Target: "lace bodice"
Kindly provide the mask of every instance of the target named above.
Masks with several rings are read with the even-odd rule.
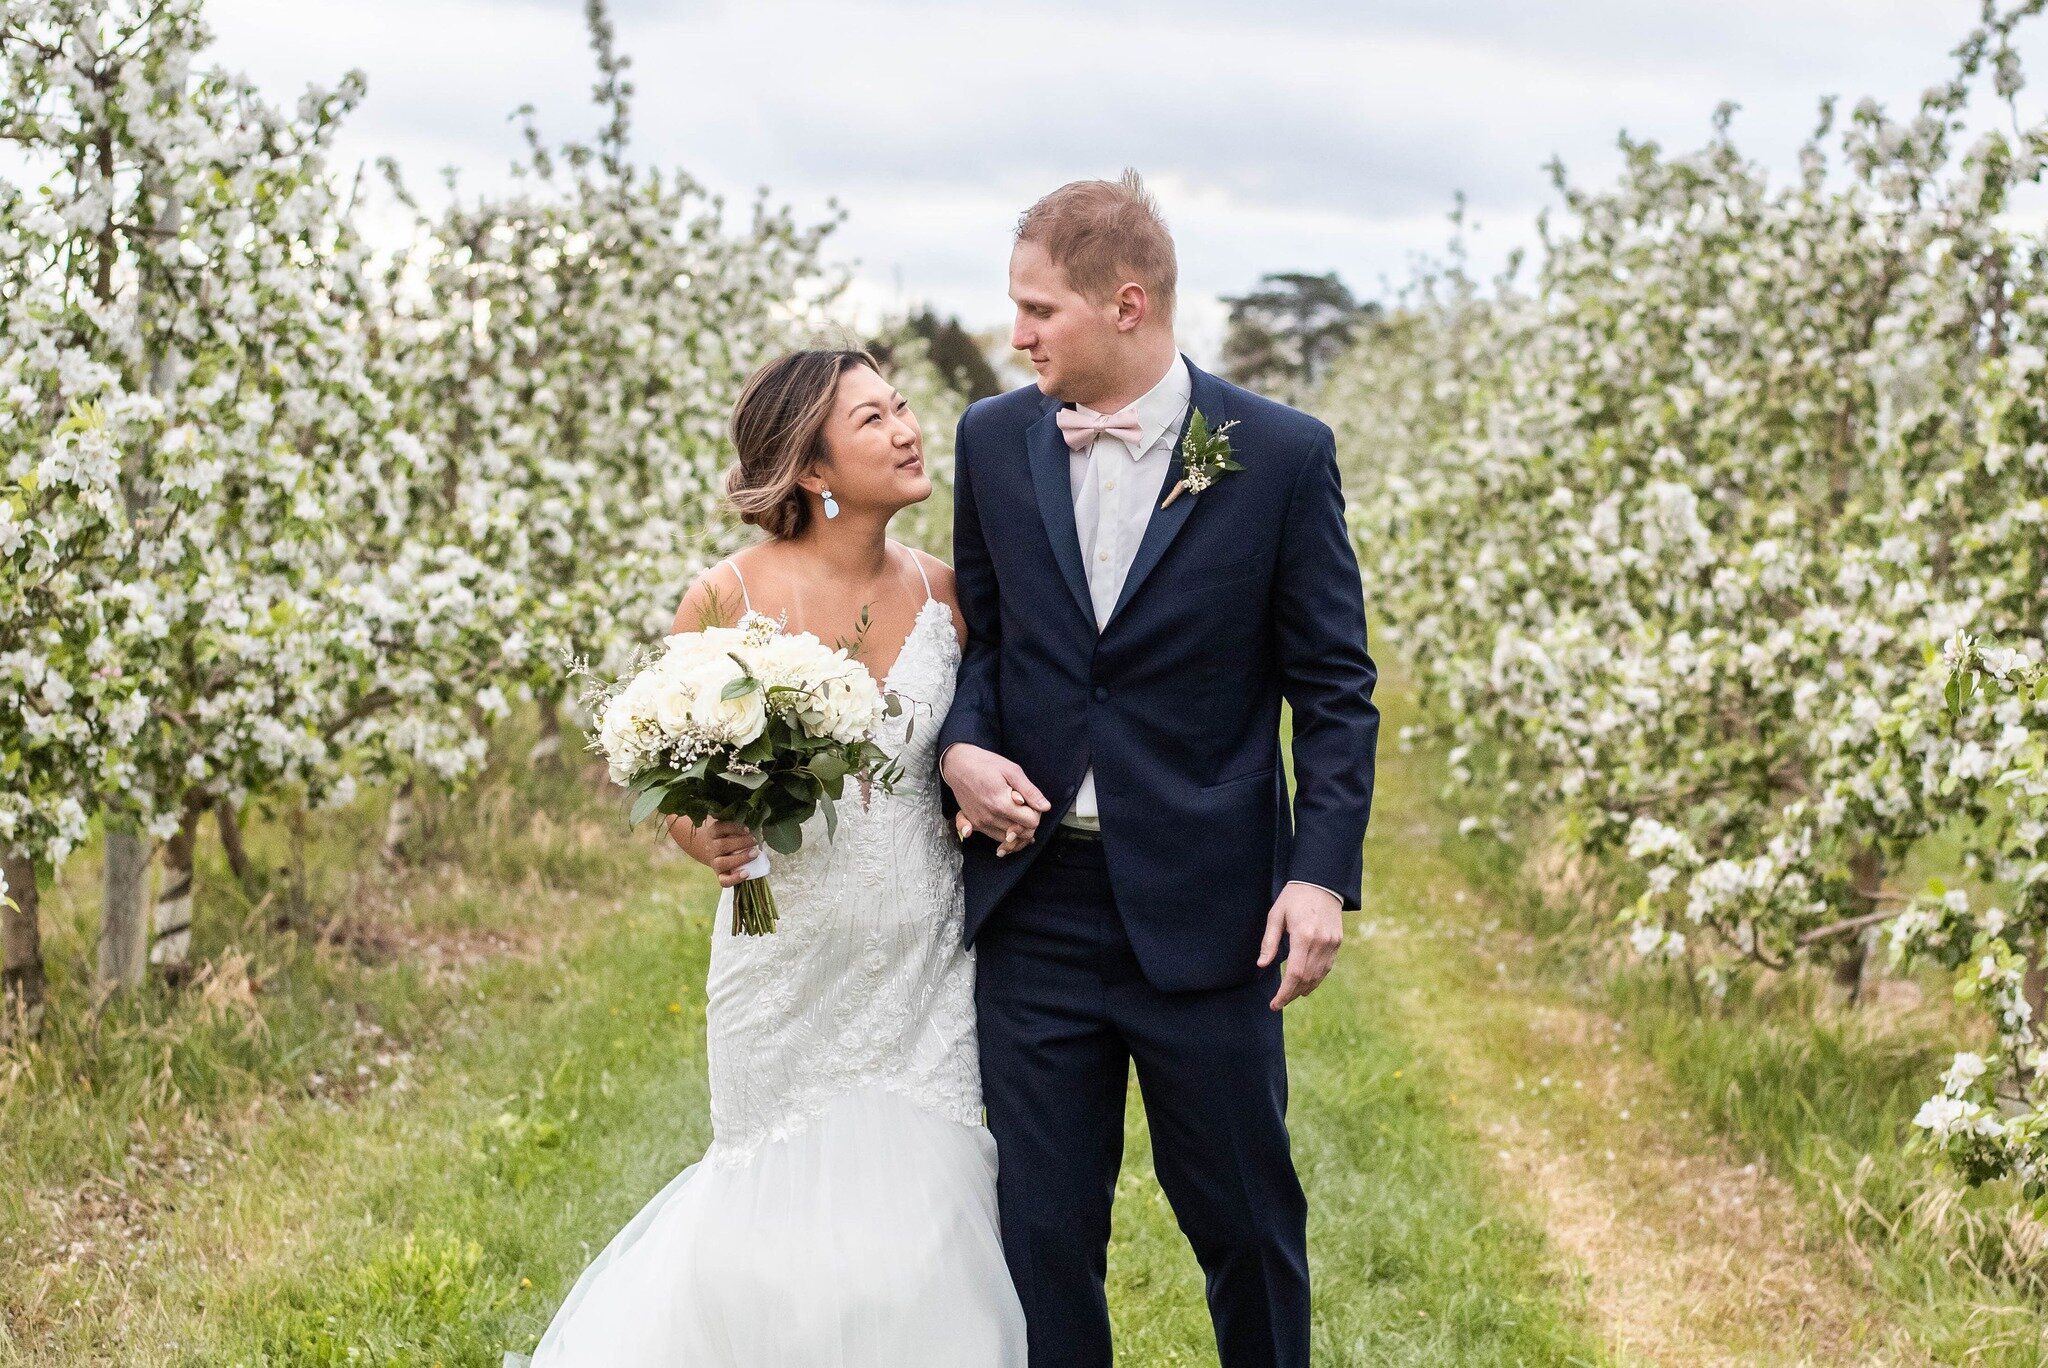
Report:
[[[855,1088],[879,1085],[953,1120],[979,1125],[981,1102],[974,1029],[972,958],[961,942],[963,908],[959,854],[939,805],[936,744],[940,724],[952,700],[959,649],[949,606],[928,595],[883,686],[904,700],[902,713],[885,721],[881,741],[905,772],[893,792],[875,791],[865,807],[853,782],[837,806],[837,837],[828,837],[822,809],[804,825],[800,851],[771,857],[770,880],[779,909],[778,929],[767,936],[732,936],[728,889],[715,919],[707,991],[708,1042],[714,1139],[705,1163],[741,1162],[763,1142],[793,1133],[815,1119],[833,1099]]]

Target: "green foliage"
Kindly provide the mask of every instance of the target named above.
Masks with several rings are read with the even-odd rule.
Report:
[[[1321,275],[1281,271],[1263,276],[1258,287],[1245,295],[1223,299],[1229,310],[1222,365],[1223,374],[1237,384],[1290,399],[1312,396],[1361,331],[1380,319],[1383,309],[1377,302],[1359,303],[1334,272]]]
[[[977,340],[952,316],[941,318],[932,308],[922,308],[868,344],[868,350],[887,366],[894,366],[907,338],[921,342],[925,358],[951,392],[959,398],[960,406],[1001,393],[1001,384]]]

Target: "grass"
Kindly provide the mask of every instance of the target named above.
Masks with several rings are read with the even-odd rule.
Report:
[[[1540,1226],[1526,1202],[1501,1189],[1484,1163],[1476,1137],[1428,1075],[1417,1078],[1418,1044],[1383,983],[1362,968],[1356,956],[1311,997],[1288,1011],[1291,1136],[1311,1206],[1310,1242],[1318,1365],[1559,1365],[1603,1363],[1564,1286],[1548,1272]],[[1196,1269],[1156,1183],[1134,1092],[1111,1258],[1110,1289],[1119,1361],[1144,1365],[1216,1363]]]
[[[506,1334],[541,1312],[526,1280],[578,1252],[554,1208],[513,1215],[493,1194],[531,1194],[596,1151],[577,1141],[625,1079],[663,1079],[662,1111],[675,1125],[668,1158],[701,1142],[702,1082],[676,1063],[694,1052],[691,949],[709,922],[689,923],[680,896],[710,889],[643,834],[628,839],[614,805],[583,782],[498,767],[466,796],[438,804],[422,870],[393,880],[365,862],[383,818],[377,803],[321,816],[308,916],[280,920],[267,900],[246,901],[219,864],[202,864],[199,981],[181,993],[154,986],[93,1019],[85,996],[98,867],[89,850],[46,897],[56,995],[41,1042],[0,1062],[0,1362],[406,1362],[445,1347],[425,1319],[469,1326],[464,1336]],[[563,988],[594,955],[613,965],[597,1027],[579,1019]],[[251,854],[267,869],[282,857],[281,833],[254,822]],[[530,1271],[519,1246],[529,1239],[540,1258]],[[523,753],[526,737],[507,737],[501,751]]]
[[[2025,1202],[2009,1183],[1971,1192],[1907,1145],[1912,1117],[1956,1046],[1949,1012],[1855,1014],[1824,1006],[1816,983],[1803,979],[1741,994],[1711,1014],[1695,1013],[1681,989],[1661,977],[1621,975],[1608,986],[1615,1012],[1631,1026],[1636,1046],[1657,1063],[1710,1125],[1786,1178],[1805,1200],[1807,1221],[1832,1232],[1860,1263],[1897,1318],[1942,1362],[2037,1365],[2048,1361],[2048,1321],[2042,1314],[2048,1235],[2038,1206]]]
[[[1524,863],[1523,853],[1485,840],[1450,837],[1442,844],[1447,857],[1530,948],[1526,968],[1552,1000],[1609,1016],[1624,1031],[1631,1055],[1649,1062],[1673,1093],[1664,1121],[1728,1142],[1739,1162],[1757,1162],[1787,1185],[1787,1202],[1772,1215],[1796,1229],[1795,1240],[1843,1267],[1888,1322],[1935,1361],[1976,1365],[2037,1365],[2048,1361],[2048,1318],[2043,1318],[2048,1233],[2040,1206],[2025,1202],[2010,1184],[1969,1191],[1908,1145],[1912,1117],[1956,1049],[1981,1042],[1981,1024],[1946,1001],[1946,983],[1938,973],[1880,982],[1855,1009],[1831,1002],[1823,971],[1738,977],[1725,999],[1696,1001],[1678,974],[1630,963],[1618,953],[1600,877],[1559,879]],[[1433,777],[1441,768],[1427,752],[1416,761]]]
[[[0,1363],[489,1365],[533,1342],[569,1282],[606,1238],[708,1142],[701,994],[714,885],[645,833],[627,838],[614,798],[573,775],[554,779],[513,764],[529,737],[501,736],[491,771],[466,795],[429,804],[435,825],[414,872],[387,877],[368,861],[383,814],[377,798],[315,819],[310,909],[294,919],[240,893],[202,842],[199,982],[178,992],[153,987],[92,1020],[86,1005],[98,867],[88,850],[44,898],[55,995],[44,1039],[0,1064]],[[1494,1176],[1478,1133],[1425,1069],[1429,1028],[1356,956],[1319,993],[1289,1011],[1295,1147],[1311,1198],[1318,1365],[1553,1365],[1605,1363],[1579,1297],[1554,1273],[1535,1211]],[[1155,1184],[1136,1093],[1110,1271],[1121,1358],[1149,1365],[1215,1363],[1198,1271]],[[281,832],[252,820],[251,851],[267,870],[282,858]],[[1401,861],[1398,843],[1371,851],[1376,868]]]
[[[197,980],[89,1010],[98,855],[84,851],[43,898],[54,998],[43,1038],[0,1056],[0,1364],[473,1364],[529,1346],[590,1254],[708,1141],[701,991],[714,886],[648,832],[628,837],[614,797],[582,776],[514,764],[532,737],[514,728],[496,740],[494,766],[468,793],[433,800],[414,869],[386,874],[370,859],[384,814],[378,797],[315,819],[308,907],[281,914],[283,831],[265,818],[249,824],[261,887],[244,895],[203,841]],[[2039,1284],[2044,1226],[2006,1190],[1965,1193],[1901,1143],[1959,1017],[1901,988],[1858,1013],[1829,1007],[1816,982],[1799,976],[1746,983],[1703,1013],[1671,979],[1618,964],[1595,895],[1540,898],[1515,853],[1467,838],[1432,797],[1441,765],[1426,751],[1387,754],[1368,860],[1368,907],[1329,982],[1288,1014],[1294,1147],[1311,1197],[1318,1365],[1553,1365],[1655,1362],[2036,1364],[2048,1360]],[[1149,1365],[1215,1363],[1198,1270],[1157,1186],[1135,1090],[1109,1272],[1120,1361]]]

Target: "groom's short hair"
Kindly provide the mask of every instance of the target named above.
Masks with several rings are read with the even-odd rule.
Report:
[[[1126,282],[1137,282],[1166,319],[1172,317],[1177,280],[1177,261],[1172,237],[1157,205],[1134,169],[1126,169],[1118,181],[1086,180],[1067,183],[1043,197],[1020,217],[1015,240],[1035,242],[1064,270],[1073,288],[1093,301],[1104,302]]]

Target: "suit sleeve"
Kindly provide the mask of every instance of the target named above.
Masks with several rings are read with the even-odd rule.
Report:
[[[1338,894],[1347,910],[1359,910],[1362,879],[1362,844],[1370,812],[1380,718],[1372,697],[1378,672],[1368,652],[1361,574],[1347,530],[1333,438],[1325,427],[1297,479],[1290,501],[1274,591],[1276,642],[1283,693],[1292,711],[1295,838],[1286,880],[1315,884]]]
[[[997,689],[997,672],[1001,619],[998,585],[978,511],[970,455],[969,416],[963,415],[957,431],[955,447],[954,560],[956,591],[967,634],[954,699],[940,731],[938,746],[941,757],[949,746],[964,742],[994,751],[1001,751]]]

